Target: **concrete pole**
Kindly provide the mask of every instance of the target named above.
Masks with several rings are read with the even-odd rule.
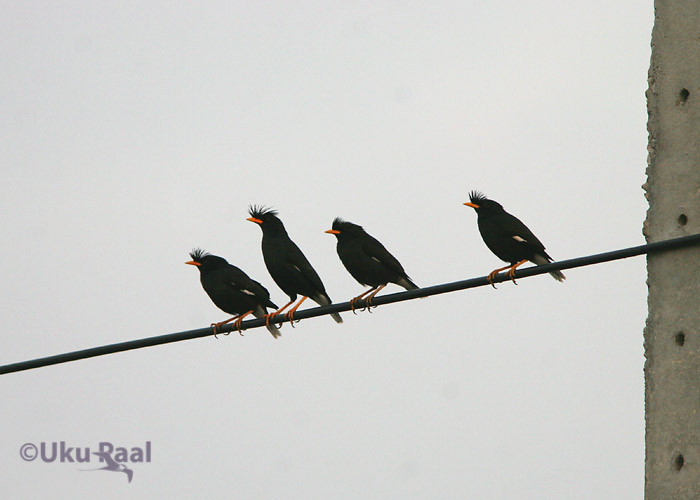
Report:
[[[700,499],[700,249],[694,248],[648,255],[648,316],[645,331],[645,413],[646,429],[645,500]],[[644,230],[647,241],[651,242],[700,232],[700,0],[655,0],[655,20],[652,36],[652,52],[647,95],[649,144],[648,179],[644,187],[649,204]]]

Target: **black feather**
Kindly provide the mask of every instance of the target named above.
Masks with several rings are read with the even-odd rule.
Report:
[[[528,260],[538,265],[543,265],[553,260],[547,253],[544,246],[525,224],[516,217],[505,211],[501,204],[488,198],[482,193],[478,191],[471,191],[469,195],[470,203],[474,204],[474,208],[477,213],[477,222],[480,233],[485,244],[497,257],[513,266],[524,260]],[[550,273],[558,281],[565,279],[564,275],[558,271]]]
[[[266,216],[277,217],[278,213],[275,209],[261,205],[250,205],[248,211],[249,215],[254,218],[264,220]]]
[[[224,258],[206,253],[203,249],[195,248],[190,254],[194,262],[199,264],[197,268],[200,274],[200,281],[204,290],[218,308],[234,316],[241,315],[251,311],[256,318],[263,318],[269,308],[277,309],[277,305],[270,300],[270,294],[260,283],[252,279],[243,271],[237,267],[230,264]],[[280,333],[274,325],[267,325],[267,328],[274,337],[278,337]]]
[[[339,217],[336,217],[333,222],[332,227],[333,230],[341,231],[346,230],[354,230],[359,232],[363,231],[363,227],[345,220]]]
[[[477,205],[481,205],[482,203],[488,199],[486,195],[478,191],[474,190],[469,193],[469,198],[471,203],[473,203]]]
[[[291,240],[282,222],[277,216],[277,211],[267,207],[254,205],[249,208],[249,213],[261,227],[262,233],[262,251],[265,264],[271,276],[275,282],[289,297],[291,302],[296,301],[298,295],[309,297],[321,305],[329,305],[331,301],[319,276],[299,247]],[[336,322],[343,322],[338,314],[334,312],[333,317]]]
[[[198,248],[194,248],[189,254],[193,261],[198,262],[199,262],[205,257],[210,255],[210,254],[202,249]]]
[[[360,284],[375,287],[390,283],[395,283],[407,289],[418,288],[410,279],[399,262],[377,239],[370,235],[360,226],[336,217],[333,223],[332,229],[338,232],[336,249],[342,263],[348,271]]]

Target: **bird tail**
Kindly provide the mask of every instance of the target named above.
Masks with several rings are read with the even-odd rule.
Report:
[[[281,336],[281,332],[279,330],[274,324],[270,323],[266,327],[273,337],[277,338]],[[253,313],[255,317],[260,319],[264,318],[266,313],[266,309],[260,306]]]
[[[397,280],[396,284],[403,287],[407,290],[411,290],[419,288],[408,276],[404,276],[406,277],[402,277]]]
[[[536,265],[544,265],[552,262],[554,260],[551,257],[539,254],[535,254],[533,261]],[[563,273],[558,270],[556,270],[549,273],[553,278],[560,282],[562,282],[566,279]]]
[[[320,293],[310,298],[322,306],[331,305],[331,301],[329,297],[324,294]],[[342,318],[339,313],[333,313],[329,314],[338,324],[343,322]]]
[[[281,333],[277,327],[273,324],[270,324],[266,326],[266,327],[270,333],[271,333],[274,338],[277,338],[281,336]]]

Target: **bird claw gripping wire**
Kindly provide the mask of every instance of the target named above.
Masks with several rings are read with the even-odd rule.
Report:
[[[219,333],[218,328],[223,325],[234,321],[233,325],[238,331],[240,336],[244,336],[241,330],[242,321],[248,315],[253,313],[252,310],[245,313],[231,318],[225,321],[217,323],[212,323],[210,326],[214,328],[214,335],[218,340],[217,334]],[[223,335],[227,336],[231,332],[224,332]]]
[[[361,312],[366,310],[370,312],[372,307],[371,302],[372,298],[386,285],[382,285],[380,286],[371,288],[360,295],[350,300],[350,304],[353,314],[357,314],[356,311],[356,303],[367,295],[369,295],[364,301],[364,306],[361,310]]]
[[[511,268],[507,273],[510,278],[515,285],[517,285],[517,283],[514,277],[515,268]]]
[[[279,311],[271,313],[265,315],[266,323],[266,327],[270,325],[270,320],[274,317],[279,313]],[[282,321],[278,322],[274,322],[273,324],[276,328],[281,329],[283,325]]]
[[[372,313],[372,308],[376,308],[378,306],[373,306],[371,303],[372,297],[369,297],[365,299],[365,304],[363,308],[362,307],[361,312],[368,311],[366,312]]]
[[[300,306],[308,297],[309,296],[304,296],[285,316],[285,317],[290,323],[293,328],[294,328],[294,322],[295,324],[294,315],[295,313]],[[300,320],[296,320],[297,324]]]
[[[240,316],[235,322],[234,325],[237,329],[240,336],[244,336],[241,330],[241,326],[243,318],[248,314]]]
[[[219,327],[228,322],[222,322],[218,323],[213,323],[209,326],[214,328],[214,336],[217,340],[218,339],[217,335],[222,332],[218,332]],[[227,336],[231,332],[223,332],[222,335]]]
[[[363,310],[363,311],[366,310],[371,313],[371,308],[374,307],[378,307],[376,306],[372,306],[372,301],[374,297],[378,294],[378,292],[382,290],[386,285],[380,285],[371,293],[369,295],[365,300],[365,306]]]
[[[294,312],[290,312],[290,313],[285,314],[285,317],[288,321],[292,328],[295,328],[294,324],[297,323],[298,323],[302,320],[299,319],[295,320],[294,317]]]
[[[351,299],[350,303],[351,307],[351,311],[356,315],[357,306],[356,305],[358,301],[364,301],[364,306],[360,310],[360,312],[368,311],[371,313],[370,307],[377,307],[375,306],[371,306],[371,299],[364,299],[361,297],[356,297]]]

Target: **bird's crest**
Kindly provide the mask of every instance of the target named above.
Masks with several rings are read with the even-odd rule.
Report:
[[[198,248],[194,248],[189,254],[193,261],[197,262],[201,262],[201,260],[205,257],[209,256],[210,254],[202,249]]]
[[[363,227],[361,226],[345,220],[339,217],[336,217],[333,222],[332,227],[333,230],[342,231],[364,231]]]
[[[343,225],[347,223],[348,222],[339,217],[336,217],[333,222],[332,225],[332,229],[335,230],[339,230]]]
[[[272,216],[277,217],[278,213],[275,209],[267,207],[263,205],[250,205],[248,211],[249,215],[253,218],[261,220],[267,216]]]
[[[469,198],[470,202],[477,205],[481,205],[482,203],[488,199],[485,194],[475,190],[474,190],[469,193]]]

